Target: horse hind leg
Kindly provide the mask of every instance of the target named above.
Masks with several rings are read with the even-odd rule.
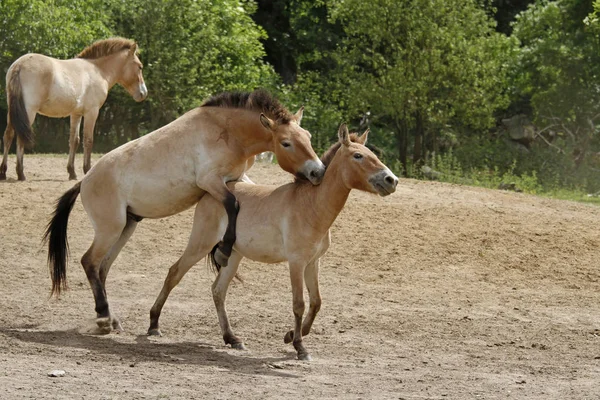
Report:
[[[105,288],[106,280],[110,268],[122,249],[134,232],[137,226],[137,220],[128,217],[126,225],[121,234],[117,242],[113,245],[100,266],[99,275],[100,280]],[[124,332],[119,318],[111,313],[108,321],[113,330],[117,332]],[[99,325],[105,325],[107,324],[103,319]]]
[[[114,261],[118,252],[125,243],[119,243],[124,231],[125,223],[115,229],[106,229],[100,232],[96,232],[93,243],[81,259],[81,262],[91,287],[95,301],[96,320],[97,328],[89,332],[95,334],[109,334],[114,325],[121,325],[115,322],[110,312],[105,287],[106,275],[111,264],[110,257]]]
[[[3,137],[4,151],[2,162],[0,165],[0,180],[6,180],[8,154],[14,138],[15,133],[12,125],[9,120]]]
[[[150,325],[147,334],[150,336],[162,336],[159,325],[160,316],[165,303],[172,290],[176,287],[187,272],[210,251],[210,247],[206,246],[201,246],[196,248],[195,248],[193,252],[188,252],[188,248],[184,253],[170,268],[160,293],[154,303],[150,311]]]
[[[21,138],[17,136],[17,149],[16,168],[17,176],[19,181],[24,181],[27,179],[26,178],[24,174],[24,160],[25,144]]]
[[[17,134],[17,149],[16,170],[19,181],[25,181],[26,179],[24,172],[24,158],[25,146],[27,143],[25,139],[21,136]],[[29,121],[29,126],[33,126],[37,111],[33,108],[27,110],[27,113]]]
[[[213,283],[212,288],[213,300],[215,304],[222,333],[225,344],[229,344],[232,348],[242,350],[246,349],[242,340],[236,336],[233,332],[228,319],[225,303],[228,287],[235,276],[242,258],[242,257],[238,252],[233,251],[230,257],[228,266],[220,268],[218,275]]]
[[[160,293],[150,311],[150,326],[148,330],[148,335],[153,336],[162,336],[159,326],[159,319],[164,305],[170,293],[178,284],[186,273],[199,261],[206,256],[218,241],[219,233],[218,227],[220,215],[219,210],[219,206],[212,197],[205,196],[198,203],[195,210],[193,226],[186,248],[183,254],[175,264],[170,268]]]

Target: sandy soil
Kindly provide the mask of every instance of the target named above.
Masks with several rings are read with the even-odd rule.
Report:
[[[293,347],[282,342],[293,321],[287,266],[244,262],[241,271],[246,283],[232,286],[227,304],[234,331],[247,342],[248,351],[235,351],[223,345],[210,293],[213,275],[201,261],[172,293],[161,318],[163,338],[147,338],[148,314],[169,267],[184,249],[191,224],[191,210],[169,218],[143,221],[111,270],[107,284],[110,306],[122,320],[126,333],[98,337],[79,333],[95,316],[92,296],[79,260],[91,242],[92,230],[79,200],[72,213],[68,231],[72,256],[67,273],[71,288],[58,300],[49,298],[50,284],[41,237],[55,199],[74,184],[66,180],[66,156],[25,156],[27,183],[15,182],[14,157],[10,157],[9,180],[0,184],[0,399],[86,399],[297,398],[494,399],[600,399],[600,272],[599,267],[600,211],[597,207],[506,192],[402,179],[396,194],[385,198],[354,192],[332,229],[333,245],[322,261],[321,280],[323,307],[305,344],[313,357],[312,363],[296,361]],[[274,165],[257,164],[251,171],[250,177],[258,183],[283,183],[290,179]],[[58,369],[67,372],[62,378],[47,377],[48,372]],[[81,157],[76,170],[81,174]]]

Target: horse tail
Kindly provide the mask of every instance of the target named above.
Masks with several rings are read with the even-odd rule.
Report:
[[[219,272],[222,267],[216,260],[215,258],[215,254],[218,247],[218,244],[216,244],[208,255],[207,260],[207,262],[211,270],[217,273]],[[244,281],[242,277],[236,272],[234,279],[237,279],[239,282],[244,283]]]
[[[20,66],[16,66],[14,70],[10,74],[7,84],[7,90],[9,109],[9,116],[10,122],[13,127],[16,134],[24,143],[29,148],[33,146],[34,142],[34,134],[31,127],[25,105],[20,77]]]
[[[80,192],[81,181],[62,195],[57,201],[56,208],[44,234],[43,241],[48,241],[48,262],[52,283],[52,288],[51,295],[55,294],[60,295],[61,291],[67,289],[66,276],[66,270],[69,250],[67,238],[67,228],[69,215]]]

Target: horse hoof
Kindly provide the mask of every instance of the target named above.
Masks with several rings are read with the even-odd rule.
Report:
[[[26,181],[26,178],[23,174],[22,176],[18,176],[18,181]]]
[[[95,326],[90,326],[83,328],[81,332],[86,334],[97,335],[106,335],[110,333],[112,329],[110,318],[105,317],[103,318],[97,318],[95,321]]]
[[[117,333],[123,333],[124,331],[119,319],[117,318],[112,318],[112,323],[111,325],[113,330]]]
[[[72,176],[70,173],[69,178],[69,180],[77,180],[77,176],[76,174],[72,174]]]
[[[6,174],[0,174],[0,180],[6,180]]]
[[[304,353],[300,354],[299,352],[298,356],[298,360],[303,361],[312,361],[312,357],[308,353]]]
[[[161,331],[157,328],[150,328],[147,333],[148,336],[151,336],[162,337],[162,335]]]
[[[294,337],[294,333],[291,329],[290,331],[288,331],[284,337],[284,343],[288,344],[292,342]]]
[[[222,268],[227,267],[229,258],[229,256],[226,256],[218,247],[214,255],[215,262]]]
[[[246,349],[245,345],[241,342],[237,343],[232,343],[231,345],[232,349],[241,350],[246,350]]]

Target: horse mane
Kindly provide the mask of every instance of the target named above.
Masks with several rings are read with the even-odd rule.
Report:
[[[77,58],[90,59],[96,59],[114,54],[125,49],[130,49],[136,44],[133,40],[117,37],[111,38],[97,41],[88,46],[77,55]]]
[[[327,150],[324,153],[321,157],[321,161],[325,166],[327,168],[333,159],[335,155],[343,143],[339,142],[339,141],[335,143]],[[358,134],[356,133],[350,133],[349,137],[351,142],[357,142]],[[297,176],[295,178],[295,182],[300,184],[309,182],[308,180]]]
[[[294,117],[278,100],[267,91],[263,89],[257,89],[252,92],[234,91],[225,92],[212,96],[203,103],[200,107],[211,107],[238,108],[252,110],[264,113],[268,117],[274,120],[279,124],[288,124]]]

